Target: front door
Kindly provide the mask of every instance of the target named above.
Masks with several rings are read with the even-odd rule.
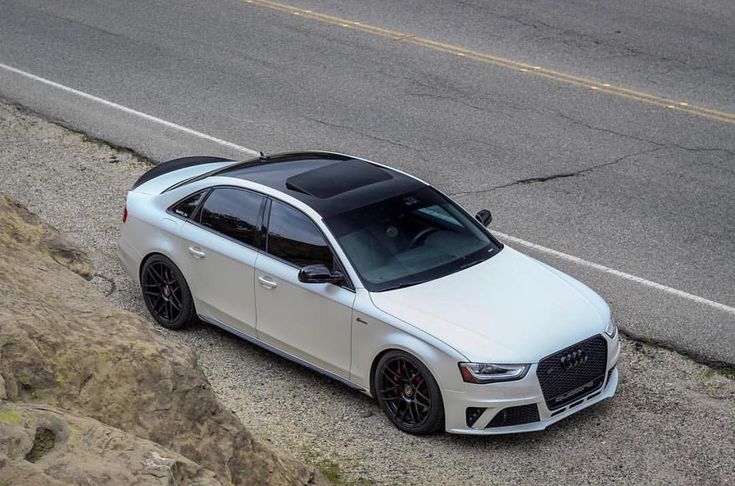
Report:
[[[298,210],[277,200],[273,199],[268,220],[268,232],[265,252],[259,255],[256,264],[256,281],[257,335],[260,340],[341,377],[348,378],[351,358],[351,338],[352,308],[356,293],[346,287],[332,284],[309,284],[298,281],[298,273],[303,266],[321,263],[333,269],[336,263],[330,247],[321,232],[307,216]]]

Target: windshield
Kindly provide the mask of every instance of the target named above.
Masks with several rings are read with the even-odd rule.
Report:
[[[325,222],[339,242],[367,289],[371,291],[383,291],[417,284],[444,276],[483,261],[500,251],[500,247],[477,221],[469,217],[452,202],[430,187],[424,188],[326,218]]]

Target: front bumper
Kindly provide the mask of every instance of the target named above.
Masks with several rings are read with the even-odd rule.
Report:
[[[565,418],[596,403],[611,397],[615,394],[618,384],[618,372],[616,367],[620,348],[617,335],[613,340],[608,338],[608,357],[604,381],[602,386],[564,406],[552,411],[547,406],[537,375],[538,364],[533,365],[524,379],[510,382],[481,385],[463,383],[458,390],[443,390],[447,432],[462,434],[487,435],[540,431]],[[527,423],[515,425],[502,426],[503,420],[494,420],[502,411],[523,406],[534,411],[534,416],[526,419]],[[468,426],[468,408],[481,410],[478,416],[473,416],[472,423]],[[538,408],[538,414],[536,418],[534,406]]]

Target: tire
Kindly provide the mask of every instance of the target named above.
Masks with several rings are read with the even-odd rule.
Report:
[[[427,368],[415,357],[405,352],[396,350],[387,353],[381,357],[376,366],[373,378],[373,384],[375,395],[382,410],[395,426],[405,432],[416,435],[424,435],[431,434],[444,429],[445,425],[443,401],[438,384]]]
[[[147,307],[154,320],[163,327],[174,330],[182,329],[194,323],[198,320],[191,294],[183,275],[176,265],[168,258],[157,253],[146,260],[141,270],[141,290]]]

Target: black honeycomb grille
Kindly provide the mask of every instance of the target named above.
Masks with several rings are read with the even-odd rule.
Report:
[[[604,382],[607,362],[607,341],[599,334],[553,354],[541,360],[538,367],[537,374],[547,406],[551,411],[560,408],[600,388]]]
[[[538,407],[535,403],[530,405],[526,405],[506,408],[497,413],[489,423],[486,428],[502,427],[518,425],[536,422],[540,421]]]

